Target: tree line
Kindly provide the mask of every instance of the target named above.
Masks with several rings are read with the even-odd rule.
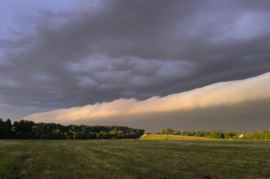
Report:
[[[144,134],[144,129],[135,129],[124,126],[99,126],[77,125],[71,125],[65,126],[60,124],[50,123],[36,123],[32,121],[22,120],[13,122],[13,125],[10,119],[3,121],[0,117],[0,139],[134,139],[138,138]]]
[[[158,134],[168,134],[175,135],[188,136],[201,137],[219,139],[232,139],[251,140],[270,140],[270,130],[261,131],[257,131],[252,133],[236,132],[225,132],[220,130],[216,131],[192,131],[192,132],[184,130],[180,131],[176,131],[172,128],[165,128],[160,130],[159,130]]]

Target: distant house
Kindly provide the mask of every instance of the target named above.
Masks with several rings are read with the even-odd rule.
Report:
[[[245,135],[241,133],[239,135],[238,133],[238,138],[241,138]]]

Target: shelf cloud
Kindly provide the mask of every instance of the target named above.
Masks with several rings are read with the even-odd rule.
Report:
[[[4,119],[20,120],[24,116],[37,113],[56,110],[49,119],[58,119],[54,122],[66,120],[75,122],[88,119],[102,121],[112,116],[163,113],[174,111],[193,111],[198,108],[230,104],[238,104],[242,101],[259,97],[248,90],[254,87],[247,86],[239,92],[234,80],[242,80],[269,72],[270,66],[270,0],[237,0],[216,1],[210,0],[185,0],[168,2],[163,0],[98,0],[92,1],[78,0],[74,1],[58,0],[57,2],[28,0],[26,4],[22,1],[11,0],[1,2],[0,11],[0,117]],[[69,109],[65,116],[61,111],[55,109]]]
[[[175,112],[181,113],[182,112],[187,112],[200,110],[209,108],[237,106],[239,104],[251,103],[270,99],[270,72],[256,77],[243,80],[216,83],[211,85],[181,93],[173,94],[163,97],[154,97],[141,101],[134,99],[119,99],[111,102],[97,103],[92,105],[88,105],[80,107],[76,107],[65,109],[61,109],[27,116],[23,119],[32,120],[38,122],[53,122],[66,124],[73,123],[89,124],[90,123],[98,123],[102,121],[106,121],[106,123],[112,125],[117,121],[124,121],[128,123],[131,117],[140,116],[140,123],[143,118],[143,115],[146,115],[149,121],[149,116],[153,116],[152,123],[153,123],[152,127],[155,128],[155,116],[164,113],[169,114],[171,111],[175,116]],[[132,119],[132,123],[136,123],[136,119]],[[204,121],[203,117],[197,120]]]

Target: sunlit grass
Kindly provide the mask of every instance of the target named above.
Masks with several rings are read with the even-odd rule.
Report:
[[[0,178],[270,178],[270,157],[269,153],[270,149],[270,142],[240,141],[217,140],[215,141],[183,140],[176,141],[162,140],[158,141],[142,140],[0,140]]]
[[[142,140],[216,140],[218,139],[205,138],[201,137],[185,136],[175,135],[155,134],[145,134],[139,139]]]

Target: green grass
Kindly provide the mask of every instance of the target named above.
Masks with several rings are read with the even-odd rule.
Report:
[[[145,134],[139,139],[142,140],[216,140],[218,139],[205,138],[201,137],[185,136],[175,135],[155,134]]]
[[[270,178],[270,142],[256,141],[198,141],[194,140],[186,141],[181,140],[177,141],[173,141],[165,140],[161,141],[129,140],[0,140],[0,178]]]

